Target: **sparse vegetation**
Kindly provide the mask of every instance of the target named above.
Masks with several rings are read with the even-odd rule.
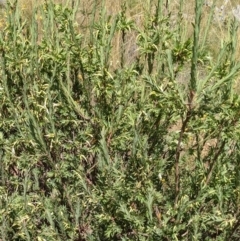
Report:
[[[47,2],[34,4],[24,10],[21,2],[11,2],[1,9],[2,19],[0,38],[0,161],[0,241],[32,241],[71,240],[75,241],[146,240],[240,240],[239,140],[240,136],[238,81],[240,66],[238,51],[239,23],[236,16],[229,14],[223,23],[216,22],[215,11],[218,2],[207,6],[203,0],[197,1],[187,5],[184,0],[168,3],[161,0],[141,2],[133,1],[119,1],[114,9],[111,1],[92,0],[86,6],[84,1],[74,1],[66,3]],[[219,36],[218,40],[213,39],[214,31]],[[230,6],[236,10],[240,7]]]

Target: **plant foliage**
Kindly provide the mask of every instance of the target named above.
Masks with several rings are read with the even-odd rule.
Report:
[[[203,1],[196,1],[194,31],[193,36],[187,39],[182,36],[182,15],[179,9],[178,24],[171,26],[171,12],[166,13],[163,2],[159,0],[157,4],[145,13],[144,25],[140,26],[126,16],[126,4],[118,15],[109,17],[104,8],[93,19],[88,31],[83,33],[76,24],[75,15],[78,5],[70,9],[62,5],[47,3],[35,9],[30,20],[24,21],[16,2],[8,6],[6,24],[0,35],[1,80],[0,85],[0,240],[5,241],[98,240],[239,240],[240,236],[239,142],[240,134],[239,122],[240,100],[233,87],[240,68],[240,64],[235,57],[238,23],[233,19],[229,31],[229,39],[224,42],[216,59],[212,59],[208,50],[201,45],[200,31]],[[125,61],[122,54],[116,60],[113,53],[114,37],[121,36],[123,46],[130,31],[136,32],[137,58],[130,64]],[[119,63],[119,68],[112,64],[113,60]],[[204,42],[208,40],[205,33]]]

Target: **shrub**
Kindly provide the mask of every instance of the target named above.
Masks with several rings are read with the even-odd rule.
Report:
[[[236,58],[236,44],[238,24],[233,18],[229,30],[230,38],[223,43],[216,59],[211,57],[209,50],[205,48],[208,26],[204,38],[200,38],[203,1],[196,1],[193,37],[183,38],[181,4],[177,16],[177,25],[171,25],[171,16],[163,7],[163,2],[159,0],[155,6],[146,11],[142,27],[126,15],[127,6],[123,4],[121,12],[109,17],[103,7],[99,13],[93,7],[93,16],[87,33],[79,31],[74,18],[78,5],[70,9],[59,4],[47,3],[35,9],[29,22],[24,20],[16,5],[8,6],[6,24],[0,36],[1,67],[0,94],[0,147],[1,163],[0,186],[1,240],[188,240],[239,240],[239,153],[239,98],[233,87],[239,72],[240,65]],[[135,32],[136,56],[130,64],[123,56],[124,50],[114,57],[114,37],[119,36],[121,45],[125,46],[127,34]],[[213,16],[209,14],[209,25]]]

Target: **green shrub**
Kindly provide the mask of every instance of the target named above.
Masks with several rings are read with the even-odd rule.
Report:
[[[187,40],[183,35],[181,5],[177,17],[177,24],[172,26],[170,13],[166,14],[163,8],[163,2],[159,0],[157,5],[145,13],[144,26],[139,27],[133,20],[127,18],[125,4],[118,15],[109,17],[103,7],[97,21],[93,15],[89,31],[83,34],[77,27],[74,18],[78,4],[72,9],[51,3],[46,3],[35,10],[31,20],[24,21],[16,5],[8,6],[6,25],[0,36],[1,67],[0,92],[0,169],[0,240],[38,240],[184,240],[239,240],[240,235],[239,208],[240,191],[239,186],[239,122],[240,100],[233,87],[240,68],[240,63],[235,59],[238,24],[233,19],[229,29],[229,40],[224,42],[216,59],[211,58],[211,53],[204,47],[208,37],[200,38],[202,1],[197,1],[193,36]],[[123,47],[127,36],[131,31],[136,33],[137,56],[131,64],[124,59],[122,53],[117,60],[113,55],[114,36],[121,36]],[[114,66],[111,61],[119,61]]]

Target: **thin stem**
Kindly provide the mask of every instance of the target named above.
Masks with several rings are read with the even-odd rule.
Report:
[[[193,52],[191,64],[191,72],[190,87],[190,91],[194,91],[196,90],[197,74],[197,66],[199,47],[199,41],[200,27],[201,17],[201,13],[203,2],[203,1],[196,0],[195,3],[195,14],[194,33],[194,40],[192,52]]]
[[[175,170],[175,208],[178,202],[180,191],[180,174],[179,165],[181,150],[181,145],[183,137],[184,134],[188,123],[190,121],[192,114],[191,108],[187,113],[186,116],[185,120],[183,122],[179,138],[178,143],[176,150]]]
[[[214,168],[217,162],[219,156],[222,152],[225,145],[225,141],[223,141],[220,147],[213,158],[213,160],[211,164],[210,163],[210,167],[207,175],[206,183],[204,184],[208,185],[211,179]]]

